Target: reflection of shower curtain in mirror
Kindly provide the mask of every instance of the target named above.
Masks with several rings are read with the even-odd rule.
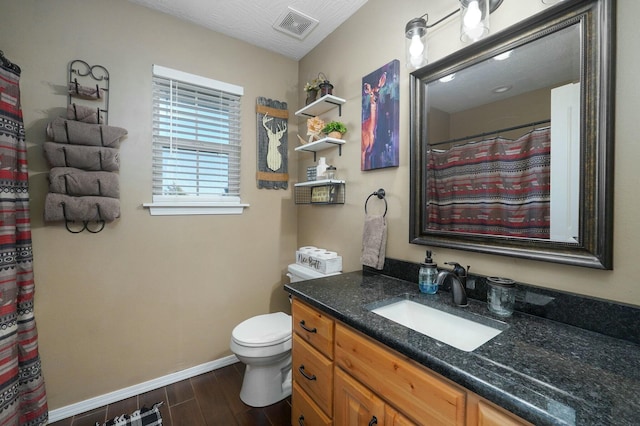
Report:
[[[29,207],[27,154],[24,128],[20,103],[19,83],[20,69],[4,58],[0,51],[0,208],[3,212],[0,216],[0,328],[0,395],[0,425],[47,425],[48,413],[45,389],[38,349],[37,333],[34,316],[34,285]]]
[[[550,224],[550,127],[529,132],[516,140],[498,138],[468,143],[445,150],[431,149],[427,170],[427,229],[531,238],[549,239]]]

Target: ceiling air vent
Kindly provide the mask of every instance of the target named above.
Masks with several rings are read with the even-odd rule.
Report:
[[[301,40],[305,38],[317,25],[319,21],[304,14],[288,6],[288,10],[281,15],[273,25],[273,28],[277,30]]]

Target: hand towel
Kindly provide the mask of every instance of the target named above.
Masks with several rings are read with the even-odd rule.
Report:
[[[91,196],[77,197],[62,194],[48,193],[45,198],[44,215],[45,222],[68,221],[79,221],[83,222],[104,220],[106,222],[110,222],[120,217],[120,200],[112,198]]]
[[[43,145],[44,153],[50,167],[72,167],[89,171],[118,171],[120,166],[119,159],[119,150],[114,148],[96,147],[89,146],[60,144],[52,142],[45,142]]]
[[[49,192],[58,193],[75,196],[98,196],[114,198],[119,198],[119,178],[118,174],[112,172],[98,171],[86,171],[69,167],[53,167],[49,173]]]
[[[104,89],[97,86],[92,87],[86,86],[81,85],[76,82],[70,82],[68,85],[68,92],[71,96],[91,100],[96,100],[104,98]]]
[[[58,117],[48,124],[46,129],[47,135],[54,142],[78,145],[85,145],[118,148],[121,140],[128,133],[126,129],[120,127],[96,124],[91,124],[70,120],[66,120],[62,117]]]
[[[98,124],[103,123],[103,119],[99,108],[89,107],[73,103],[67,106],[67,111],[66,118],[69,120],[79,121],[85,123],[94,124]]]
[[[384,266],[386,245],[387,233],[386,220],[384,216],[378,215],[367,215],[364,222],[361,264],[374,268],[378,270],[382,270]]]

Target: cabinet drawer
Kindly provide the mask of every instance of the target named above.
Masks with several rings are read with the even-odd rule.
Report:
[[[316,403],[328,416],[332,417],[333,401],[333,363],[308,344],[298,335],[293,334],[293,355],[292,364],[293,378],[300,386]]]
[[[318,350],[330,359],[333,359],[333,350],[334,322],[331,318],[294,298],[292,310],[293,322],[293,328],[296,333]]]
[[[331,426],[332,422],[314,403],[311,399],[301,388],[296,382],[293,383],[292,398],[292,413],[291,424],[294,426]]]
[[[448,383],[423,367],[397,353],[382,347],[377,343],[338,323],[336,327],[335,364],[350,374],[419,424],[465,425],[465,403],[466,392],[454,385]]]

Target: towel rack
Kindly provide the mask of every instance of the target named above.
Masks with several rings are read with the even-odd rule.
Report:
[[[102,231],[105,227],[106,221],[102,219],[102,215],[100,211],[100,205],[96,202],[95,206],[97,210],[98,220],[95,220],[96,226],[92,229],[89,225],[92,221],[89,220],[85,221],[80,221],[83,226],[77,229],[72,229],[69,224],[74,224],[77,222],[75,220],[67,218],[66,205],[63,201],[60,205],[62,209],[65,220],[65,226],[67,230],[71,233],[76,234],[80,233],[86,230],[91,233],[96,234]]]
[[[381,188],[376,191],[375,191],[368,196],[365,202],[364,208],[365,210],[365,215],[367,212],[367,204],[370,198],[376,195],[378,199],[382,199],[383,200],[385,204],[385,208],[384,212],[383,217],[385,217],[387,212],[388,206],[385,196],[386,196],[385,189]]]
[[[79,59],[75,59],[69,65],[69,74],[68,83],[74,85],[77,93],[79,85],[91,87],[95,87],[96,93],[96,97],[93,101],[89,101],[85,104],[90,104],[93,102],[97,102],[101,104],[102,108],[96,107],[98,114],[98,124],[108,124],[109,108],[109,90],[110,82],[108,69],[101,65],[91,65],[84,61]],[[68,105],[71,105],[78,100],[74,99],[71,93],[68,93]],[[100,121],[100,112],[104,112],[104,122]],[[104,93],[104,97],[100,97],[101,89]],[[79,83],[78,78],[81,79]]]

